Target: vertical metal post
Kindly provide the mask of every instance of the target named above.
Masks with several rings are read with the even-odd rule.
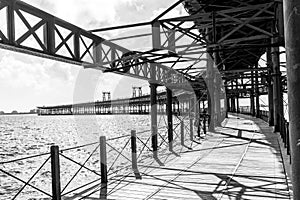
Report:
[[[215,104],[216,122],[215,126],[220,126],[221,124],[221,105],[220,101],[221,85],[220,78],[216,76],[216,74],[214,71],[214,84],[215,88],[214,92],[215,100]],[[220,60],[219,55],[217,51],[215,51],[214,54],[214,70],[217,70],[217,66],[220,64]]]
[[[228,103],[227,101],[227,106],[228,112],[232,112],[231,98],[229,95],[227,98]]]
[[[93,57],[94,57],[97,64],[102,64],[102,46],[101,41],[95,41],[94,45],[93,46]]]
[[[156,158],[157,158],[158,143],[157,128],[157,85],[151,83],[150,86],[150,92],[151,110],[151,132],[152,136],[151,141],[152,141],[153,157]]]
[[[239,113],[240,113],[239,99],[239,94],[237,94],[236,99],[236,112]]]
[[[208,83],[208,111],[210,116],[209,125],[209,131],[214,131],[215,129],[215,102],[214,93],[215,89],[214,82],[214,68],[213,61],[210,55],[208,53],[207,56],[207,65]]]
[[[268,120],[269,126],[273,126],[274,124],[274,110],[273,93],[273,88],[272,73],[273,65],[272,61],[271,48],[267,48],[266,56],[267,60],[267,66],[269,70],[268,75],[268,100],[269,112],[269,116]]]
[[[200,117],[201,119],[200,112],[200,106],[201,100],[200,102],[199,94],[196,95],[195,110],[195,125],[197,128],[197,136],[200,137]]]
[[[181,121],[180,124],[181,132],[180,130],[181,138],[181,145],[184,146],[184,138],[185,140],[184,135],[184,121]]]
[[[106,143],[106,138],[105,136],[101,136],[100,139],[100,161],[101,177],[101,183],[106,183],[108,182],[107,173],[107,160]]]
[[[273,64],[273,91],[274,111],[274,130],[275,132],[279,132],[280,130],[280,116],[281,118],[283,113],[282,102],[282,88],[281,81],[280,62],[279,51],[279,47],[272,47],[271,51]],[[277,44],[278,38],[273,37],[271,42]]]
[[[253,89],[251,87],[250,94],[250,114],[253,116],[255,116],[255,101]]]
[[[46,47],[49,54],[54,54],[55,52],[55,29],[54,20],[50,20],[49,18],[49,20],[43,28],[44,28],[44,43]]]
[[[254,92],[255,88],[254,77],[254,71],[251,71],[251,92],[250,101],[250,105],[251,115],[254,116],[255,116],[255,99]]]
[[[150,63],[151,69],[150,74],[151,78],[150,87],[150,94],[151,114],[151,127],[152,141],[153,157],[156,158],[158,157],[157,153],[158,147],[157,125],[157,84],[155,84],[157,80],[156,75],[156,64],[152,63]],[[153,49],[160,49],[161,47],[160,27],[160,22],[155,20],[152,24],[152,43]]]
[[[192,97],[189,102],[190,107],[189,105],[190,114],[189,116],[190,120],[189,124],[190,132],[190,140],[193,141],[193,136],[194,138],[193,133],[193,120],[195,113],[195,99],[196,98]]]
[[[80,61],[80,36],[79,31],[76,31],[73,38],[74,48],[73,46],[74,50],[73,48],[74,52],[74,56],[77,61]],[[54,28],[53,30],[55,30]]]
[[[204,108],[205,107],[204,100],[203,102],[203,132],[205,136],[206,134],[206,126],[207,118],[207,114]]]
[[[171,89],[167,88],[167,99],[166,103],[167,103],[166,107],[167,111],[168,130],[168,134],[169,150],[172,151],[173,149],[173,123],[172,106],[172,93]]]
[[[52,199],[55,200],[60,200],[61,198],[61,189],[60,176],[60,172],[59,155],[59,147],[57,146],[51,146],[50,150],[51,156],[51,167],[52,185]]]
[[[14,13],[16,0],[13,0],[9,1],[9,3],[7,11],[7,27],[8,39],[10,44],[14,44],[15,42],[15,20]]]
[[[133,130],[131,132],[131,141],[132,157],[132,168],[133,170],[137,170],[138,169],[137,164],[137,152],[136,137],[136,132],[137,131]]]
[[[230,109],[229,104],[230,104],[229,101],[229,97],[226,95],[228,95],[228,91],[226,85],[225,87],[225,91],[224,100],[225,106],[224,104],[225,114],[225,118],[228,118],[228,113]]]
[[[239,102],[239,92],[238,79],[236,79],[236,89],[237,93],[236,96],[236,112],[239,113],[240,113]]]
[[[255,72],[255,88],[256,104],[256,117],[259,118],[260,116],[260,112],[259,97],[259,84],[258,73],[257,68],[258,70],[258,63],[256,63],[255,66],[256,71]]]
[[[230,111],[235,112],[236,112],[236,110],[235,99],[233,95],[231,98],[231,104],[232,110]]]
[[[300,16],[298,13],[299,4],[299,0],[283,0],[284,4],[284,10],[285,32],[285,43],[287,59],[287,73],[288,91],[289,121],[290,119],[289,125],[291,156],[292,166],[292,170],[293,198],[296,200],[300,199],[300,130],[300,106],[299,102],[300,96],[300,88],[299,90],[300,82],[300,42],[299,38],[300,28]]]

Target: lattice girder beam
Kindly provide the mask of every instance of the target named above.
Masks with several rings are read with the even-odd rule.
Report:
[[[67,22],[39,9],[19,0],[0,0],[0,10],[6,10],[7,15],[6,19],[0,19],[5,20],[7,25],[6,30],[0,30],[0,48],[10,50],[59,61],[83,66],[87,68],[93,68],[101,70],[111,70],[121,68],[113,72],[120,74],[147,80],[154,79],[151,76],[151,67],[154,67],[156,72],[155,82],[163,84],[168,81],[170,74],[176,73],[176,71],[172,71],[167,67],[151,60],[144,59],[141,64],[129,66],[129,69],[124,70],[124,64],[127,60],[123,61],[122,56],[130,51],[130,50],[106,40],[96,35],[77,26]],[[177,79],[178,83],[186,81],[184,77]],[[34,18],[38,21],[35,24],[28,18]],[[19,37],[16,30],[23,31]],[[26,30],[20,29],[21,24]],[[149,62],[153,63],[150,68]]]

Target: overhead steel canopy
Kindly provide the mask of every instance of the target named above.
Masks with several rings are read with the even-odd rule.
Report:
[[[219,66],[219,69],[223,70],[242,69],[253,67],[258,61],[265,51],[266,47],[279,44],[271,44],[271,39],[277,30],[272,30],[273,25],[276,23],[275,8],[277,4],[274,0],[270,0],[199,0],[184,0],[184,6],[193,18],[196,25],[206,42],[207,50],[210,52],[217,51],[222,63],[223,67]]]
[[[7,30],[0,30],[0,47],[7,49],[53,59],[83,66],[87,68],[92,68],[138,78],[165,85],[179,84],[186,85],[188,81],[195,88],[202,89],[206,87],[204,80],[206,76],[207,60],[207,52],[211,55],[224,79],[228,79],[232,77],[229,72],[235,73],[238,71],[251,70],[265,52],[267,47],[279,46],[280,39],[274,41],[274,36],[281,35],[282,31],[273,28],[275,24],[279,24],[280,19],[276,17],[278,1],[268,0],[180,0],[152,21],[128,25],[98,29],[87,31],[21,1],[17,0],[0,0],[0,11],[6,11]],[[132,51],[96,35],[95,32],[114,29],[135,27],[138,26],[152,26],[151,36],[153,48],[146,51]],[[164,15],[176,7],[184,5],[189,15],[181,17],[162,19]],[[21,34],[16,33],[20,25],[26,26],[26,30]],[[32,22],[32,18],[37,19]]]

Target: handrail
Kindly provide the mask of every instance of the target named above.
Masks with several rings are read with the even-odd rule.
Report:
[[[34,173],[27,181],[25,181],[10,173],[2,169],[0,169],[0,173],[1,172],[11,177],[24,184],[14,196],[12,199],[16,199],[22,192],[26,187],[27,186],[29,186],[37,191],[38,191],[46,195],[47,196],[52,197],[52,195],[45,191],[29,183],[35,178],[35,177],[43,168],[50,159],[50,155],[43,163]],[[30,158],[34,158],[41,155],[35,155],[37,156],[27,157]],[[48,154],[44,154],[42,155],[46,155]],[[6,163],[10,163],[12,162],[8,162]],[[24,159],[25,158],[21,159],[24,160]],[[19,158],[18,160],[20,160]],[[6,164],[5,162],[4,164]]]
[[[97,150],[103,151],[100,141],[90,143],[73,147],[61,149],[57,149],[57,154],[53,154],[50,152],[40,154],[16,159],[3,162],[0,162],[0,165],[36,158],[43,156],[49,155],[45,161],[31,177],[26,181],[25,181],[2,169],[0,171],[24,184],[13,199],[20,195],[24,189],[29,186],[49,197],[54,198],[54,194],[58,195],[58,199],[64,196],[65,197],[84,188],[96,183],[103,178],[103,174],[87,166],[89,160],[96,155]],[[142,162],[150,157],[151,153],[153,153],[152,146],[150,145],[151,139],[151,133],[149,136],[145,137],[151,130],[148,129],[135,133],[135,142],[139,143],[135,148],[136,156],[134,157],[130,158],[124,154],[130,147],[130,141],[132,141],[132,134],[127,134],[116,137],[108,138],[105,143],[106,146],[112,150],[105,153],[109,154],[113,152],[117,152],[113,159],[110,155],[108,163],[109,167],[106,172],[109,176],[115,173],[120,173],[121,171],[131,169],[130,164],[134,162],[133,158],[137,161]],[[52,190],[52,195],[35,186],[30,183],[35,177],[45,166],[51,158],[52,178],[55,176],[59,182],[60,182],[60,175],[54,174],[52,173],[60,173],[60,170],[54,168],[60,168],[58,164],[60,157],[70,162],[74,165],[78,165],[79,167],[74,174],[70,176],[62,189],[60,189],[60,183],[55,192]],[[180,120],[174,123],[173,131],[176,135],[174,142],[179,138],[182,140],[175,145],[181,145],[181,151],[185,141],[189,140],[193,143],[193,137],[186,137],[188,132],[193,130],[189,128],[188,123],[184,123],[184,122],[188,117],[188,115],[180,117],[176,116],[175,120]],[[83,169],[88,170],[86,171],[100,177],[96,180],[86,183],[75,188],[70,188],[71,184]],[[166,129],[168,128],[166,120],[164,118],[160,120],[159,124],[164,122],[163,126],[158,127],[157,133],[159,136],[160,141],[159,145],[161,153],[163,153],[169,148],[163,148],[163,144],[169,145],[167,138]],[[95,146],[91,152],[87,156],[82,163],[77,161],[66,154],[68,152],[87,147]],[[120,168],[113,169],[114,167],[120,159],[123,159],[122,161],[124,165],[119,167]],[[122,140],[124,142],[122,146],[119,145],[118,140]],[[52,163],[52,159],[58,159],[57,160],[56,165]],[[98,159],[94,162],[99,162],[100,158],[98,155]],[[189,123],[193,123],[190,119]],[[190,124],[190,128],[194,124]],[[113,145],[117,143],[117,147]],[[56,155],[56,158],[52,157]],[[123,160],[127,161],[123,162]]]
[[[290,144],[289,127],[289,123],[285,117],[284,115],[280,115],[279,118],[279,126],[280,128],[279,133],[285,148],[286,148],[286,152],[290,157]],[[269,116],[269,112],[266,108],[266,107],[263,107],[263,110],[259,110],[259,118],[260,118],[266,122],[268,122]],[[241,106],[239,107],[243,114],[251,114],[250,109],[245,109],[244,111],[243,107],[250,108],[250,106]],[[261,102],[266,106],[266,103],[262,100],[260,99]],[[247,111],[248,110],[248,112],[245,112],[245,110]]]

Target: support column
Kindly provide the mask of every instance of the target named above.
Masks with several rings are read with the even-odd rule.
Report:
[[[269,112],[269,116],[268,120],[269,126],[273,126],[274,124],[274,109],[273,94],[273,90],[272,73],[272,60],[271,49],[269,48],[267,48],[267,53],[266,51],[267,57],[267,66],[269,70],[268,75],[268,100]]]
[[[290,122],[289,126],[291,155],[292,169],[293,198],[296,200],[300,199],[300,139],[300,105],[299,103],[300,95],[300,44],[299,36],[300,30],[300,15],[298,14],[299,6],[299,0],[283,0],[284,4],[285,38],[285,43],[287,59],[287,69],[288,95],[289,117]]]
[[[251,91],[250,102],[251,106],[250,104],[251,115],[254,116],[255,116],[255,99],[254,92],[255,88],[254,77],[254,73],[255,72],[251,71]]]
[[[237,94],[236,99],[236,112],[239,113],[240,113],[239,102],[239,96]]]
[[[167,99],[166,103],[167,103],[166,107],[167,111],[166,109],[167,116],[168,126],[168,137],[169,147],[169,151],[173,151],[173,124],[172,107],[172,93],[171,89],[168,89],[167,87]]]
[[[214,80],[215,92],[214,90],[215,102],[215,106],[216,122],[215,126],[221,126],[221,117],[222,119],[221,113],[222,115],[221,110],[220,96],[221,90],[221,81],[219,76],[218,78],[215,72],[214,73],[214,77],[213,75]],[[217,67],[220,63],[220,59],[217,51],[215,51],[214,54],[214,69],[217,69]]]
[[[256,115],[255,115],[258,119],[260,116],[260,111],[259,96],[259,86],[258,71],[255,71],[255,91],[256,103],[255,101],[256,107]],[[255,69],[258,69],[258,63],[255,64]]]
[[[236,96],[236,112],[239,113],[240,113],[239,104],[239,91]],[[238,85],[238,80],[236,80],[236,90],[238,91],[239,90]]]
[[[195,122],[197,129],[197,135],[200,139],[200,118],[201,120],[200,111],[201,113],[200,108],[200,102],[201,104],[200,98],[200,94],[197,94],[196,92],[196,98],[194,104],[195,102]],[[204,108],[203,109],[204,111]]]
[[[281,75],[280,68],[280,62],[279,51],[279,47],[272,47],[271,52],[272,56],[273,68],[273,91],[274,111],[274,132],[279,132],[280,130],[280,117],[283,117],[283,112],[282,93]],[[278,38],[273,38],[272,41],[272,43],[276,44],[278,40]]]
[[[151,111],[151,125],[152,141],[153,157],[157,158],[158,141],[157,130],[157,94],[157,85],[152,83],[150,83],[150,93]]]
[[[230,99],[226,94],[226,109],[227,107],[226,114],[226,119],[228,116],[228,111],[229,113],[231,109],[230,106]]]
[[[231,110],[232,112],[236,112],[235,99],[233,95],[231,98]]]
[[[151,127],[152,141],[153,157],[156,158],[158,157],[157,151],[158,149],[158,144],[157,125],[157,106],[158,108],[157,99],[157,91],[156,68],[157,68],[155,63],[150,63],[151,70],[150,73],[151,78],[150,87],[150,95],[151,115]],[[153,49],[160,49],[161,45],[160,28],[160,22],[156,21],[152,23],[152,43]]]
[[[215,125],[215,102],[214,93],[215,89],[214,82],[214,66],[213,61],[210,55],[208,53],[207,56],[207,63],[208,87],[208,92],[207,90],[208,98],[208,106],[209,122],[209,131],[214,131]]]

